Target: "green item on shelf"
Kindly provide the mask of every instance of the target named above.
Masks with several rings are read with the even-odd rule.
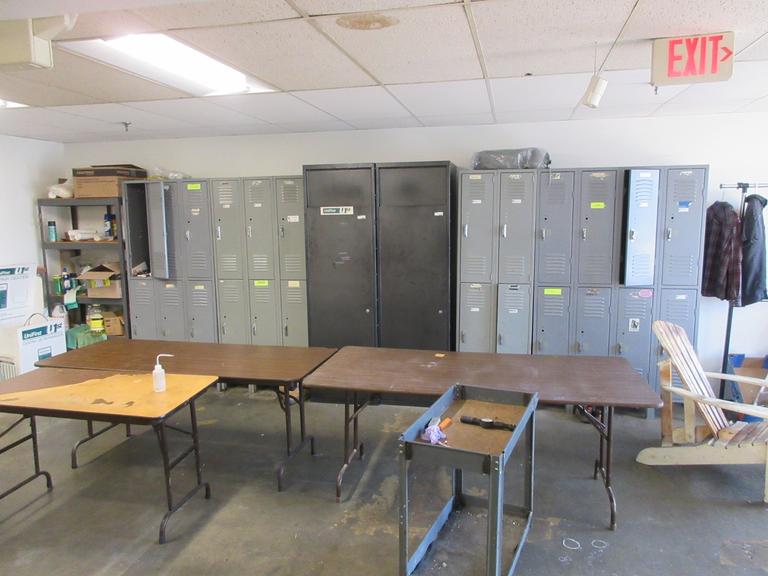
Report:
[[[98,333],[91,331],[87,325],[77,325],[66,331],[66,338],[67,348],[71,350],[72,349],[82,348],[99,342],[106,341],[107,337],[106,333]]]

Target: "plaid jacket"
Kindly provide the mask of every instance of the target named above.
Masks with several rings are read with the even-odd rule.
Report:
[[[706,223],[702,288],[702,295],[716,297],[722,300],[728,300],[740,306],[741,288],[741,274],[742,254],[741,225],[738,214],[730,203],[718,201],[709,207],[706,214]]]

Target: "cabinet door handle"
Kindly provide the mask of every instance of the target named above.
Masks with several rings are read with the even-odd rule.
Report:
[[[221,240],[222,238],[221,231],[221,227],[219,224],[216,228],[216,238],[217,240]]]
[[[189,241],[191,240],[191,234],[190,230],[186,230],[185,233],[186,240]]]
[[[671,242],[673,233],[672,228],[667,227],[669,228],[666,229],[666,240]]]
[[[545,240],[546,238],[546,228],[541,228],[540,232],[541,240]]]
[[[252,228],[249,224],[249,226],[247,226],[247,234],[248,238],[252,238]]]
[[[617,354],[621,355],[622,353],[623,355],[623,347],[621,342],[617,343]]]
[[[576,344],[576,351],[580,353],[583,351],[583,344],[579,341],[577,341]]]
[[[285,227],[284,225],[280,225],[279,230],[280,228],[280,236],[281,238],[285,238]]]
[[[288,327],[287,323],[284,327],[284,336],[287,337],[288,337]]]
[[[630,241],[634,241],[636,238],[636,232],[634,229],[630,229],[629,232],[629,239]]]
[[[581,229],[581,236],[583,240],[586,240],[587,238],[588,233],[588,229],[585,227]]]
[[[469,234],[469,226],[468,224],[464,224],[463,227],[463,236],[466,238],[468,238]]]
[[[505,222],[502,227],[502,237],[506,239],[507,237],[507,225]]]
[[[194,326],[190,329],[190,336],[193,340],[195,336]]]
[[[222,323],[222,335],[226,335],[226,323]]]
[[[254,321],[252,324],[252,335],[255,336],[257,335],[257,329],[256,324]]]
[[[462,331],[460,333],[460,342],[463,343],[465,342],[465,333],[466,332]]]
[[[503,338],[501,333],[498,334],[498,340],[497,338],[498,344],[499,346],[503,345]]]

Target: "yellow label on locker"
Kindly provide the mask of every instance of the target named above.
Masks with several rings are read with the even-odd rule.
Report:
[[[269,286],[269,281],[265,280],[254,280],[254,286],[259,287]]]
[[[294,280],[289,280],[287,285],[288,285],[289,288],[300,288],[300,281]]]
[[[544,295],[547,296],[558,296],[562,295],[562,288],[544,288]]]
[[[188,190],[201,190],[201,183],[187,183],[186,188]]]
[[[195,285],[194,288],[196,290],[205,290],[205,285]]]
[[[590,202],[590,208],[593,209],[605,209],[606,207],[606,202],[596,201],[594,202]]]

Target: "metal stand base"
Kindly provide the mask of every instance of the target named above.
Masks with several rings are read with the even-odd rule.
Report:
[[[594,464],[593,478],[597,479],[599,474],[602,480],[609,498],[610,510],[610,529],[615,530],[617,526],[617,504],[611,481],[614,407],[596,407],[597,417],[582,406],[577,404],[576,409],[592,424],[599,434],[599,449],[598,456]]]
[[[171,516],[195,495],[201,488],[205,488],[205,499],[211,499],[211,489],[209,483],[202,481],[202,469],[200,456],[198,430],[196,416],[195,403],[193,399],[189,404],[190,411],[191,431],[184,430],[170,425],[163,421],[153,426],[157,436],[163,462],[167,503],[168,510],[161,521],[159,532],[159,543],[163,545],[166,541],[166,528]],[[171,471],[190,454],[194,454],[196,471],[196,486],[175,503],[171,485]],[[190,436],[193,444],[171,460],[169,456],[166,430],[169,429]]]
[[[0,439],[7,434],[27,418],[29,418],[30,424],[30,434],[23,437],[1,448],[0,449],[0,454],[4,453],[28,441],[32,441],[34,468],[34,474],[21,481],[15,485],[0,493],[0,499],[4,498],[32,481],[39,477],[45,477],[48,491],[53,490],[53,485],[51,475],[46,471],[40,469],[36,422],[35,416],[21,416],[21,417],[0,433]]]
[[[73,447],[71,451],[71,469],[77,469],[78,467],[77,451],[82,445],[119,425],[119,423],[112,423],[99,430],[94,432],[93,420],[88,420],[87,425],[88,435],[77,442]],[[126,430],[126,437],[130,438],[132,436],[130,424],[125,424]]]
[[[305,394],[302,384],[298,382],[286,383],[282,388],[275,390],[280,407],[283,411],[285,416],[287,455],[277,467],[276,471],[278,491],[283,491],[285,474],[288,463],[309,443],[311,455],[315,455],[315,437],[306,435],[305,400]],[[295,448],[293,445],[292,414],[292,407],[295,403],[299,406],[300,442]],[[293,397],[290,393],[293,389],[297,390],[297,396]]]
[[[341,489],[344,475],[355,457],[362,461],[364,454],[364,448],[363,444],[359,439],[359,415],[366,407],[370,405],[370,398],[363,402],[358,400],[357,392],[345,392],[344,442],[344,462],[337,475],[336,486],[336,502],[341,503]],[[352,427],[352,444],[350,447],[350,424]],[[350,408],[350,397],[352,402]]]

